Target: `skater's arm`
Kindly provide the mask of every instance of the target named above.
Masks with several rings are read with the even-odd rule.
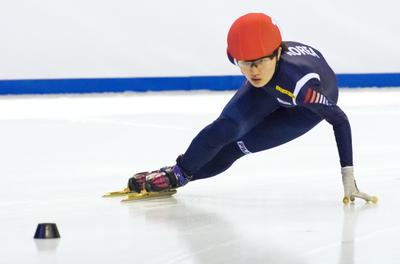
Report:
[[[333,128],[340,158],[340,163],[342,167],[351,166],[353,165],[352,148],[352,139],[350,123],[346,115],[336,103],[329,99],[328,96],[321,92],[319,80],[315,79],[312,79],[304,85],[296,100],[297,105],[307,108],[319,115],[333,126]]]
[[[346,115],[340,107],[336,105],[336,101],[332,100],[323,92],[318,79],[312,79],[303,86],[295,99],[297,105],[309,109],[323,118],[333,126],[336,141],[340,158],[342,180],[344,191],[344,195],[343,202],[346,204],[352,201],[356,198],[361,198],[368,202],[376,203],[378,199],[376,196],[372,196],[366,193],[360,191],[357,187],[354,175],[352,152],[352,139],[350,123]]]
[[[348,119],[345,113],[336,105],[329,105],[331,106],[323,105],[307,105],[306,107],[320,115],[322,117],[333,126],[333,128],[337,145],[340,159],[340,163],[342,167],[351,166],[353,165],[352,148],[352,140],[351,127]]]

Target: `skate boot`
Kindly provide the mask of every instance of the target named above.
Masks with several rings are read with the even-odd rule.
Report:
[[[186,185],[190,181],[191,177],[186,175],[181,168],[177,165],[174,166],[164,167],[159,170],[146,175],[145,184],[145,189],[149,192],[158,192],[177,188]]]
[[[139,172],[141,173],[137,173],[128,180],[128,188],[131,192],[135,192],[140,193],[144,188],[145,184],[146,176],[150,174],[152,172]]]
[[[344,194],[343,203],[347,205],[350,201],[353,202],[356,198],[360,198],[368,202],[377,203],[378,199],[376,196],[371,196],[365,193],[359,191],[354,178],[353,168],[352,166],[349,166],[341,168],[343,186],[344,188]]]

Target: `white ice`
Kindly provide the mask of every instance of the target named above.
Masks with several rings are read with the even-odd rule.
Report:
[[[207,180],[193,182],[180,189],[173,198],[120,203],[118,198],[102,198],[102,193],[122,188],[133,173],[173,164],[177,155],[185,151],[191,140],[200,129],[215,119],[233,92],[200,92],[87,95],[0,97],[0,250],[0,263],[94,263],[98,264],[107,263],[294,263],[298,264],[361,263],[400,263],[399,239],[400,235],[400,178],[399,172],[400,134],[400,89],[384,89],[350,90],[342,89],[339,104],[350,118],[353,132],[355,175],[360,189],[378,196],[380,200],[376,206],[359,201],[343,207],[340,168],[333,131],[330,125],[324,122],[302,137],[290,143],[265,152],[249,155],[236,162],[229,170],[218,176]],[[43,222],[55,222],[62,238],[54,240],[35,240],[33,237],[37,224]]]

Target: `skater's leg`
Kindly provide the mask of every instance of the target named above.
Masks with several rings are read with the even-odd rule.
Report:
[[[193,140],[184,154],[181,156],[179,164],[186,173],[192,175],[216,156],[221,150],[226,145],[250,131],[255,125],[262,121],[264,117],[274,111],[279,107],[275,99],[268,95],[264,90],[244,85],[234,96],[224,109],[219,118],[202,130]]]
[[[193,174],[191,180],[203,179],[214,176],[226,170],[238,159],[247,154],[264,150],[277,146],[290,141],[302,135],[311,129],[321,121],[321,117],[304,108],[281,108],[276,111],[265,118],[260,124],[256,126],[248,133],[242,137],[226,145],[204,166]],[[181,172],[175,173],[173,168],[179,169],[182,156],[177,159],[178,166],[159,170],[149,176],[149,182],[146,176],[147,186],[149,190],[161,190],[184,185],[186,182]],[[181,182],[180,178],[184,181]]]
[[[192,180],[190,181],[211,177],[221,173],[226,170],[238,159],[245,155],[238,147],[235,140],[235,142],[224,146],[218,154],[197,172],[193,176]]]
[[[300,107],[295,107],[293,108],[281,108],[269,116],[264,121],[243,137],[238,140],[240,143],[244,152],[253,153],[269,149],[281,145],[297,138],[310,130],[323,120],[322,118],[310,110]]]
[[[261,123],[243,137],[227,145],[210,161],[203,167],[193,175],[193,180],[201,179],[214,176],[226,170],[238,159],[247,154],[264,150],[275,147],[290,141],[302,135],[311,129],[322,120],[319,116],[304,108],[281,108],[269,116]]]

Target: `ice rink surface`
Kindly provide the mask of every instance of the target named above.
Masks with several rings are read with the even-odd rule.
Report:
[[[169,264],[176,263],[259,263],[334,264],[400,263],[399,241],[400,237],[400,184],[399,165],[400,143],[400,89],[374,89],[352,90],[341,89],[339,104],[349,117],[353,131],[355,174],[359,188],[380,198],[378,205],[366,204],[361,200],[343,207],[340,168],[332,127],[325,121],[304,136],[283,146],[264,152],[246,156],[221,175],[207,180],[191,182],[171,198],[121,203],[119,198],[102,198],[102,193],[122,188],[133,173],[173,164],[177,155],[184,152],[191,140],[200,129],[215,119],[233,92],[201,92],[44,96],[0,97],[0,169],[1,179],[0,206],[0,263],[94,263],[98,264],[113,263]],[[36,225],[42,222],[56,222],[62,238],[54,240],[33,240]]]

